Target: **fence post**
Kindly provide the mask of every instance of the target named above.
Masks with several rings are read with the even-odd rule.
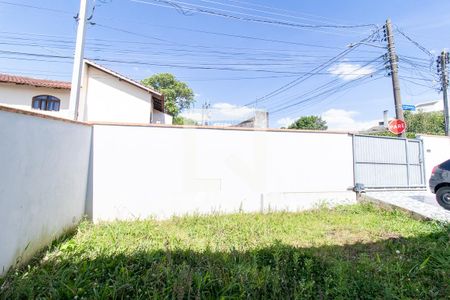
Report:
[[[355,158],[356,153],[355,148],[356,150],[355,141],[356,136],[355,134],[351,134],[352,138],[352,146],[353,168],[353,184],[355,188],[357,182],[356,181],[356,156]]]
[[[426,173],[425,162],[425,158],[424,143],[422,138],[420,138],[419,143],[420,141],[420,145],[419,149],[420,153],[419,159],[422,178],[421,178],[423,186],[424,185],[426,185]]]
[[[408,144],[409,142],[407,138],[404,139],[405,143],[405,150],[406,158],[407,176],[407,186],[409,189],[410,185],[410,171],[409,154]]]

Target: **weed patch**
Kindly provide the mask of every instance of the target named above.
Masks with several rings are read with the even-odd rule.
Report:
[[[386,211],[367,204],[296,213],[243,214],[181,217],[159,222],[152,220],[133,222],[117,222],[94,225],[87,222],[82,223],[74,235],[56,242],[28,265],[10,271],[0,282],[0,294],[2,299],[20,299],[24,298],[81,299],[213,299],[222,298],[255,299],[259,298],[278,299],[392,298],[441,299],[450,296],[450,229],[446,225],[415,220],[398,211]]]

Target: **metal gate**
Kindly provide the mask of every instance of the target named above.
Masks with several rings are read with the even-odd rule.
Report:
[[[421,140],[385,137],[353,135],[354,175],[355,184],[359,183],[364,185],[366,189],[422,189],[426,187],[425,178],[423,145]]]

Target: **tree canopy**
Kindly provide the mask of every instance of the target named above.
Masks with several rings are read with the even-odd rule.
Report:
[[[149,87],[154,89],[164,94],[165,98],[165,111],[169,114],[173,116],[177,116],[183,109],[188,108],[194,101],[194,93],[192,89],[185,83],[177,80],[175,76],[169,73],[160,73],[152,76],[141,81],[142,84]]]
[[[409,138],[416,138],[416,134],[445,135],[445,123],[444,116],[443,112],[424,112],[420,111],[413,113],[409,111],[404,111],[404,117],[407,127],[406,136]],[[394,137],[398,135],[393,134],[386,129],[384,132],[379,132],[370,135],[386,136],[390,136]]]
[[[405,122],[407,123],[407,132],[413,133],[417,133],[439,135],[445,135],[445,123],[444,116],[443,112],[423,112],[411,113],[409,110],[404,113]]]
[[[296,129],[315,130],[327,130],[328,128],[326,121],[321,118],[320,116],[303,116],[297,120],[288,127],[288,129]]]
[[[180,116],[175,116],[173,119],[173,125],[198,125],[198,122],[194,120]]]

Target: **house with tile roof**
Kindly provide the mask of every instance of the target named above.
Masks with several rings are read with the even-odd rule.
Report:
[[[67,82],[38,79],[12,75],[0,74],[0,105],[71,119],[82,121],[95,122],[140,123],[144,124],[149,123],[172,124],[172,117],[164,112],[164,95],[135,81],[94,62],[85,59],[83,70],[80,98],[78,105],[70,105],[70,95],[71,83]]]

